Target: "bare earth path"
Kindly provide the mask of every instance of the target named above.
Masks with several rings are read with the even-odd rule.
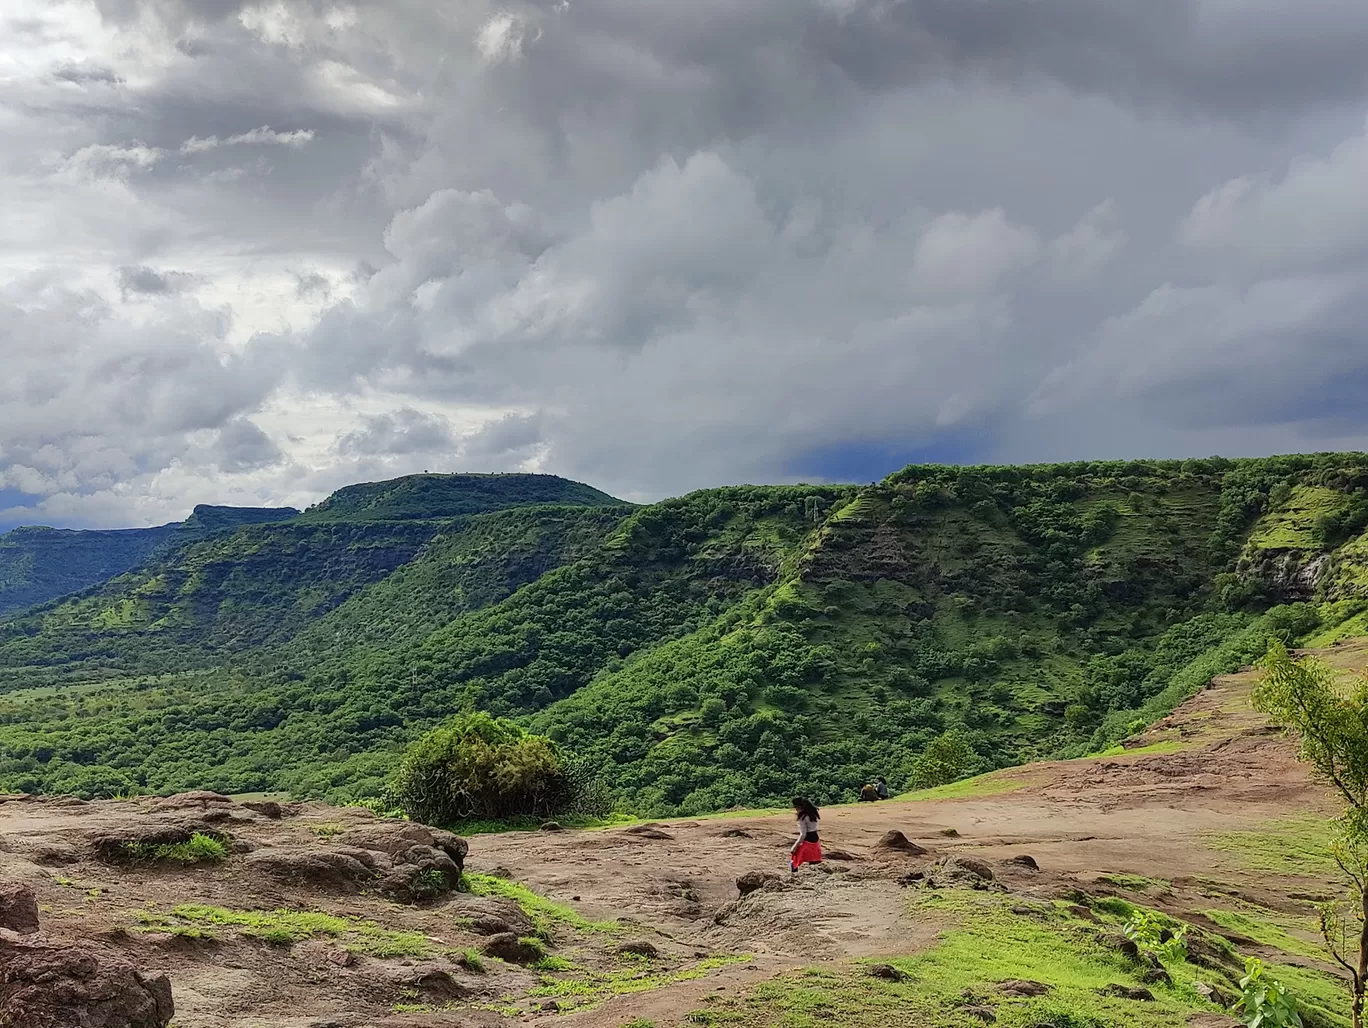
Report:
[[[623,922],[627,937],[649,938],[675,968],[715,954],[749,954],[745,961],[560,1016],[567,1024],[613,1028],[638,1015],[671,1025],[710,991],[737,989],[790,967],[914,952],[934,942],[937,926],[913,920],[898,875],[943,855],[968,854],[992,861],[1015,891],[1051,897],[1080,886],[1101,895],[1113,888],[1102,877],[1128,873],[1172,883],[1145,902],[1200,921],[1214,891],[1253,896],[1266,908],[1305,914],[1311,897],[1329,888],[1312,866],[1252,874],[1219,840],[1332,807],[1324,790],[1309,781],[1286,740],[1271,732],[1247,702],[1254,675],[1248,672],[1221,678],[1146,735],[1136,752],[1019,768],[976,783],[958,798],[899,800],[827,809],[822,818],[823,842],[851,859],[828,862],[836,874],[806,869],[798,888],[773,894],[742,917],[715,916],[737,897],[736,878],[752,870],[785,873],[791,826],[789,815],[672,819],[647,826],[483,836],[471,839],[466,870],[504,874],[592,920]],[[428,905],[400,904],[363,891],[331,889],[320,880],[282,882],[254,871],[261,852],[332,850],[389,829],[364,812],[304,804],[277,820],[235,807],[224,823],[245,852],[216,867],[164,868],[112,865],[92,858],[92,840],[168,814],[163,803],[0,801],[0,877],[32,885],[43,908],[43,929],[54,939],[97,943],[170,976],[177,1000],[177,1028],[359,1028],[364,1025],[491,1024],[553,1016],[525,997],[538,982],[534,972],[499,964],[479,976],[455,961],[455,953],[480,942],[469,919],[494,911],[509,914],[508,902],[457,895]],[[286,947],[228,932],[211,939],[157,930],[157,916],[187,902],[238,910],[319,910],[429,940],[431,952],[393,956],[368,951],[346,958],[340,939],[324,935]],[[916,858],[878,850],[878,839],[895,828],[930,853]],[[1343,669],[1368,666],[1368,646],[1355,643],[1323,652]],[[606,961],[620,936],[582,943],[575,959]],[[1040,864],[1035,873],[1008,862],[1024,853]],[[430,994],[437,970],[451,983]]]

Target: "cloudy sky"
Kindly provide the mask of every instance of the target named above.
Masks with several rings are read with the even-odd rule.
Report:
[[[479,0],[3,0],[0,32],[0,524],[141,525],[181,518],[195,502],[304,505],[346,482],[426,470],[541,470],[567,475],[638,500],[737,481],[872,480],[911,460],[1006,461],[1368,448],[1368,3],[1355,0],[552,0],[492,4]]]

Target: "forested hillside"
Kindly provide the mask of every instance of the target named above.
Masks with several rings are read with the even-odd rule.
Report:
[[[503,510],[451,516],[486,503],[486,479],[462,498],[460,483],[384,483],[327,502],[289,525],[258,526],[186,546],[171,565],[153,563],[78,596],[0,622],[0,671],[10,695],[0,698],[0,787],[85,792],[206,787],[231,792],[278,788],[339,799],[378,794],[400,746],[454,713],[475,708],[522,718],[598,768],[626,807],[649,813],[780,801],[798,788],[830,801],[880,773],[897,787],[935,783],[994,766],[1108,746],[1203,684],[1261,653],[1269,636],[1326,638],[1368,630],[1368,456],[1323,455],[1234,461],[1124,462],[993,468],[909,467],[874,487],[742,487],[708,490],[634,510],[570,482],[557,505],[544,504],[543,482],[506,491]],[[422,518],[422,496],[448,514]]]
[[[0,535],[0,615],[30,607],[97,584],[142,564],[165,546],[226,531],[245,524],[287,520],[299,512],[289,508],[240,508],[200,505],[186,521],[147,529],[101,530],[65,530],[42,527],[23,527]]]

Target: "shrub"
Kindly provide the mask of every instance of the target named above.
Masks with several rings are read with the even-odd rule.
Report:
[[[1258,959],[1249,959],[1246,963],[1246,974],[1240,981],[1241,995],[1231,1010],[1243,1024],[1252,1028],[1302,1028],[1303,1022],[1298,1013],[1296,1003],[1281,984],[1267,975],[1264,965]]]
[[[449,825],[468,820],[494,820],[550,816],[567,803],[573,791],[563,754],[550,739],[528,733],[514,723],[481,712],[458,717],[412,744],[402,758],[392,785],[396,798],[409,818],[434,825]]]

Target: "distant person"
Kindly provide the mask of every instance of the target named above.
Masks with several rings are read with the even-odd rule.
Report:
[[[881,776],[878,780],[875,789],[878,800],[886,800],[890,798],[890,793],[885,779]]]
[[[803,864],[820,864],[823,860],[818,831],[819,812],[816,806],[805,798],[795,797],[792,802],[797,818],[798,837],[791,849],[791,872],[796,873]]]
[[[860,789],[859,798],[859,802],[872,802],[877,801],[878,797],[876,787],[871,784],[866,784]]]

